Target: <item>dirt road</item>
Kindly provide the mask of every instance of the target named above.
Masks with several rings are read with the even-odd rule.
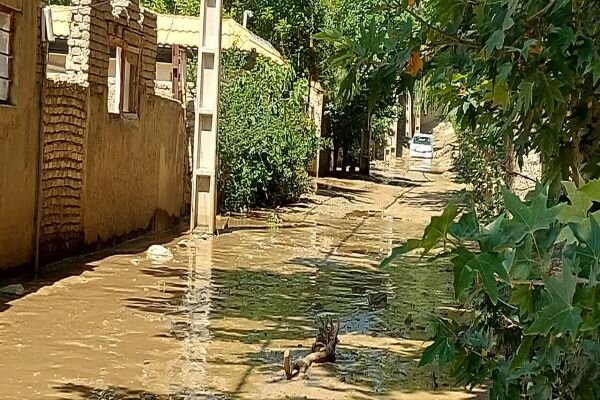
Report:
[[[62,272],[48,274],[38,281],[25,283],[27,294],[17,299],[0,297],[0,398],[5,399],[401,399],[468,399],[476,396],[454,389],[433,369],[417,369],[418,358],[427,337],[420,315],[425,312],[442,312],[452,306],[451,275],[444,266],[403,259],[384,271],[377,266],[395,243],[420,234],[429,217],[438,213],[458,186],[452,182],[442,158],[430,164],[404,162],[376,171],[374,181],[320,179],[317,193],[300,204],[282,210],[259,212],[244,218],[231,218],[230,231],[214,238],[167,235],[150,237],[126,244],[110,252],[62,265]],[[294,357],[306,354],[312,342],[318,317],[339,318],[342,332],[337,364],[311,368],[308,380],[285,382],[281,366],[284,349],[291,349]],[[162,243],[174,253],[172,261],[147,260],[145,250],[152,244]]]

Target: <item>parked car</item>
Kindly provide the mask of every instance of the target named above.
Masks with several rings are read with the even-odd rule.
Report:
[[[433,141],[431,135],[423,134],[417,134],[410,141],[410,156],[420,158],[433,158]]]

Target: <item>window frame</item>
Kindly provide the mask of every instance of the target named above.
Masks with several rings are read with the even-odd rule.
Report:
[[[115,48],[115,97],[114,101],[118,103],[118,111],[115,104],[109,104],[108,109],[109,113],[115,115],[138,116],[139,112],[141,80],[141,49],[134,46],[130,46],[122,40],[111,36],[110,41],[110,55]],[[136,60],[136,64],[131,64],[128,60],[128,56],[132,56]]]
[[[14,60],[14,38],[16,34],[15,27],[15,10],[1,4],[0,5],[0,12],[9,16],[10,20],[8,31],[4,29],[0,28],[0,31],[4,32],[8,34],[8,54],[0,51],[0,55],[7,57],[8,61],[8,70],[7,77],[0,77],[4,81],[8,82],[7,100],[0,99],[0,106],[9,106],[14,105],[13,91],[15,79],[14,78],[14,70],[13,66]]]

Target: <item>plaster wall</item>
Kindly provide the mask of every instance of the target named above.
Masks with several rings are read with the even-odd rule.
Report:
[[[11,105],[0,105],[0,270],[30,263],[33,257],[35,207],[39,138],[39,120],[41,81],[38,46],[39,24],[39,1],[0,0],[1,4],[21,11],[13,13],[14,20],[13,51],[14,58],[12,64],[14,82],[11,87]]]

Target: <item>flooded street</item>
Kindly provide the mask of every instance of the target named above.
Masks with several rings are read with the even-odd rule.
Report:
[[[427,336],[421,314],[446,311],[452,307],[451,272],[444,266],[428,264],[415,259],[399,261],[384,271],[377,266],[396,242],[418,235],[431,216],[439,212],[457,187],[446,174],[425,173],[404,163],[376,172],[374,181],[320,179],[317,193],[296,206],[229,220],[229,230],[212,239],[168,234],[140,239],[107,252],[65,264],[60,271],[23,284],[28,292],[19,299],[0,297],[0,398],[5,399],[373,399],[475,399],[475,395],[452,389],[445,377],[434,379],[434,369],[417,369],[418,358]],[[307,380],[285,381],[282,368],[283,351],[290,348],[294,357],[308,354],[321,318],[329,316],[341,322],[341,334],[336,365],[312,366]],[[156,243],[164,244],[175,257],[160,263],[146,258],[145,249]]]

